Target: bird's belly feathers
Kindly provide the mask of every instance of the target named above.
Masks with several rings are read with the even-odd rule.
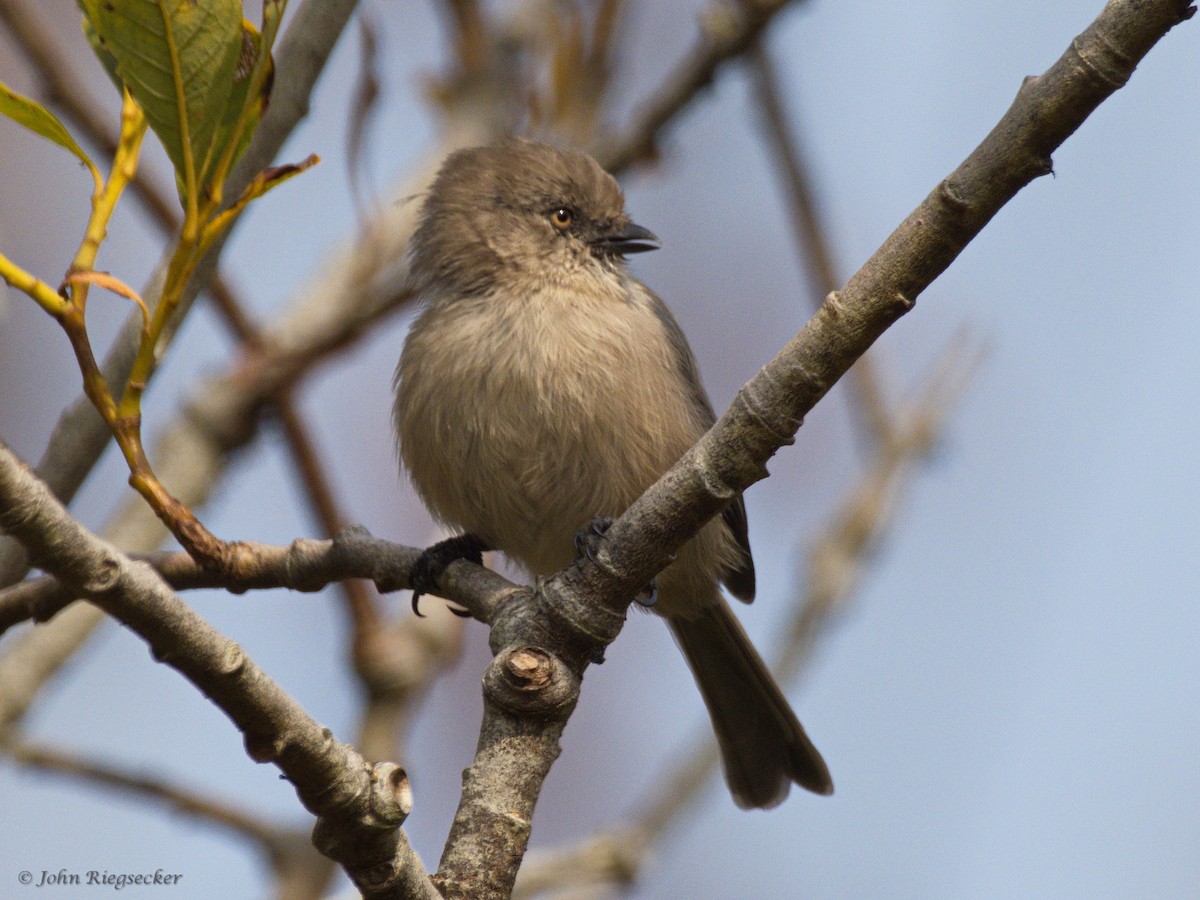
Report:
[[[402,458],[421,496],[442,521],[476,534],[538,574],[550,573],[572,561],[573,535],[595,515],[618,515],[691,446],[703,431],[657,316],[639,302],[579,302],[579,297],[549,290],[521,304],[469,299],[424,315],[413,326],[400,367],[396,413]]]

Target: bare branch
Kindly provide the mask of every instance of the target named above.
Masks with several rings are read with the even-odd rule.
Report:
[[[222,588],[237,593],[258,589],[285,588],[302,592],[314,592],[346,579],[367,579],[375,582],[383,592],[409,588],[409,572],[422,550],[372,537],[361,525],[343,529],[331,540],[299,539],[286,546],[246,542],[240,544],[238,565],[228,572],[206,568],[184,552],[159,552],[131,556],[135,561],[147,563],[174,591],[208,588]],[[490,570],[460,560],[447,569],[447,584],[453,586],[454,601],[470,608],[481,621],[491,621],[507,593],[523,589]],[[54,576],[27,581],[0,592],[0,605],[5,620],[17,617],[13,610],[20,607],[30,613],[25,617],[40,620],[52,615],[79,595],[72,583]]]
[[[45,771],[74,777],[128,794],[133,794],[164,805],[174,811],[215,825],[249,839],[269,856],[274,855],[277,842],[285,829],[269,825],[251,812],[239,808],[231,802],[220,802],[161,778],[131,772],[114,765],[98,761],[81,754],[47,746],[9,739],[2,742],[3,750],[18,764]]]
[[[910,214],[840,292],[830,293],[814,317],[764,369],[744,386],[716,426],[613,525],[594,565],[584,564],[550,578],[544,588],[551,596],[580,589],[603,599],[615,614],[696,528],[752,484],[766,476],[765,461],[791,440],[806,413],[890,325],[911,309],[920,293],[947,267],[1008,200],[1032,180],[1051,171],[1051,154],[1104,99],[1126,82],[1137,63],[1170,28],[1192,15],[1184,0],[1112,0],[1098,18],[1045,74],[1025,79],[1012,106],[978,148]]]
[[[771,668],[782,685],[794,682],[804,666],[812,660],[815,645],[835,615],[847,605],[861,581],[869,557],[884,540],[894,522],[897,497],[930,452],[957,397],[973,370],[960,359],[960,346],[956,342],[912,409],[895,416],[893,439],[877,447],[863,480],[841,503],[820,537],[812,544],[802,596],[796,604],[787,639]],[[686,813],[695,806],[718,767],[719,757],[714,740],[706,733],[672,758],[680,761],[656,780],[656,787],[626,825],[585,839],[575,846],[531,856],[522,870],[513,896],[529,897],[547,889],[586,885],[631,883],[669,830],[687,820]]]
[[[698,46],[652,96],[639,107],[633,122],[622,135],[605,140],[592,153],[605,168],[614,173],[657,155],[656,144],[660,134],[699,93],[712,82],[716,72],[722,64],[745,53],[778,13],[789,5],[790,0],[758,0],[758,2],[714,5],[703,23]]]
[[[714,428],[612,525],[593,562],[587,558],[543,581],[528,604],[513,602],[502,608],[491,635],[499,664],[535,647],[545,652],[534,668],[558,691],[557,659],[576,677],[620,631],[631,596],[669,561],[673,552],[734,497],[766,475],[765,462],[792,439],[806,414],[888,326],[911,308],[916,298],[1021,187],[1050,170],[1050,155],[1104,99],[1126,82],[1136,64],[1171,27],[1189,17],[1193,10],[1180,0],[1114,0],[1045,75],[1025,80],[1011,108],[980,146],[905,220],[840,293],[832,292],[802,331],[745,386]],[[466,774],[464,795],[435,881],[452,897],[476,891],[488,896],[508,893],[522,834],[544,776],[557,752],[562,723],[550,706],[503,721],[503,702],[489,694],[485,679],[485,724],[475,762]],[[501,785],[509,818],[501,818],[473,798],[472,785]],[[494,751],[502,740],[520,735],[522,753],[506,757]],[[530,706],[536,689],[523,694]]]
[[[150,567],[133,562],[80,526],[34,474],[0,443],[0,526],[24,545],[40,567],[52,573],[133,630],[149,644],[155,657],[178,671],[227,714],[244,735],[248,754],[257,762],[273,762],[289,778],[304,805],[319,817],[313,838],[320,851],[338,860],[367,897],[437,897],[419,861],[400,828],[412,806],[406,773],[389,763],[369,764],[351,746],[338,743],[231,641],[219,634],[176,597]]]

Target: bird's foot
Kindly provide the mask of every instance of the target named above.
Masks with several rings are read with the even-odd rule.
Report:
[[[469,533],[452,537],[426,548],[414,563],[410,577],[412,589],[412,609],[417,616],[424,617],[419,610],[419,600],[424,594],[436,593],[438,581],[449,565],[455,561],[463,559],[482,565],[482,552],[491,549],[481,539]],[[451,606],[450,612],[461,617],[469,617],[471,613]]]
[[[574,545],[577,556],[586,556],[588,560],[595,564],[600,543],[606,535],[614,520],[607,516],[597,516],[590,521],[586,527],[577,532],[574,537]],[[637,603],[645,608],[650,609],[658,602],[658,591],[656,579],[652,579],[644,591],[634,598]]]

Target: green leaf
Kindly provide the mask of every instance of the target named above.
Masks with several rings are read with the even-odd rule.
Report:
[[[95,171],[95,166],[58,119],[48,110],[36,101],[15,92],[0,82],[0,113],[64,148],[73,154],[89,168]]]
[[[243,108],[246,104],[251,84],[251,74],[259,54],[262,50],[262,36],[254,24],[243,18],[239,57],[235,70],[232,89],[212,144],[212,159],[218,157],[224,150],[236,126]],[[256,129],[268,97],[273,76],[273,60],[267,59],[268,73],[259,96],[254,99],[233,157],[233,162],[237,161],[245,151]]]
[[[166,149],[183,185],[201,185],[204,162],[210,158],[210,147],[230,97],[242,41],[241,0],[79,0],[103,50],[115,60],[117,75],[146,114],[147,121]]]

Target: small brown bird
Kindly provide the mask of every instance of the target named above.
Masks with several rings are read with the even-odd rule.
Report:
[[[425,201],[411,248],[411,284],[425,305],[407,337],[396,374],[395,422],[401,458],[419,494],[438,521],[465,532],[457,546],[468,551],[498,549],[536,575],[547,576],[574,561],[576,535],[594,516],[618,516],[711,427],[715,418],[685,336],[663,302],[627,272],[624,255],[657,248],[655,235],[630,220],[617,181],[584,152],[515,140],[453,153],[444,163]],[[772,807],[785,799],[792,781],[823,795],[834,789],[827,768],[720,592],[722,582],[739,600],[752,601],[756,584],[743,501],[740,496],[719,519],[706,524],[658,577],[654,611],[666,618],[689,664],[711,716],[733,798],[742,807]]]

